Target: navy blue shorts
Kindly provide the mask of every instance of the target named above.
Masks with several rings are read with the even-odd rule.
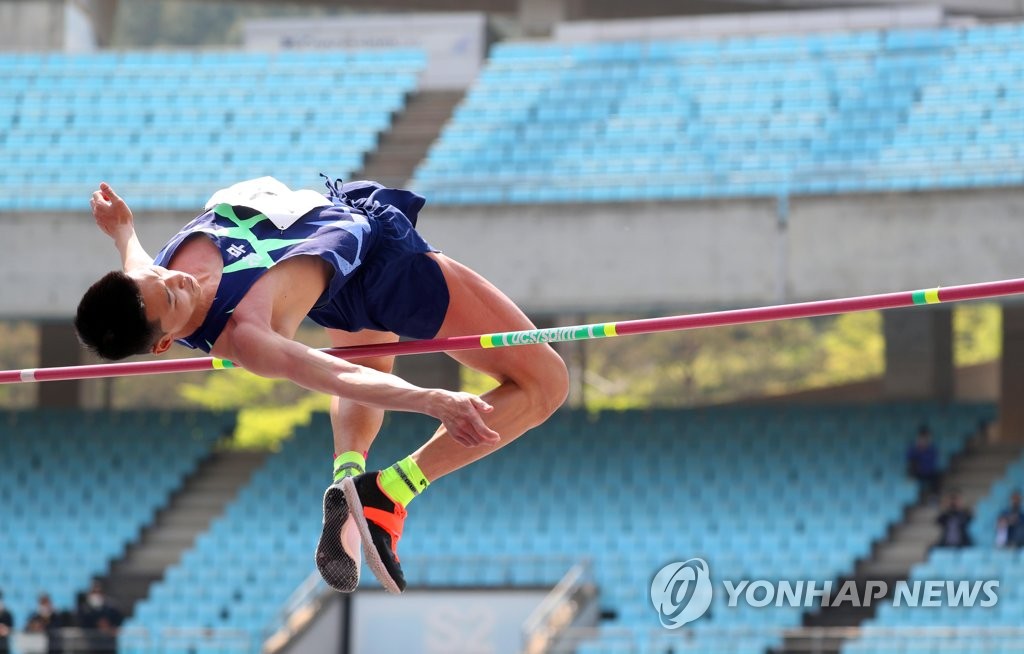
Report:
[[[389,205],[381,205],[367,211],[372,227],[372,242],[358,268],[333,297],[326,298],[310,311],[309,316],[313,321],[325,327],[352,332],[368,329],[392,332],[404,337],[420,339],[433,338],[439,331],[446,315],[450,299],[447,284],[439,265],[425,253],[438,252],[416,232],[413,222],[401,211]]]

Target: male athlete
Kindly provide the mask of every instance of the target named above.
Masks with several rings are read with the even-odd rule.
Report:
[[[565,364],[548,345],[451,353],[457,361],[496,378],[500,386],[480,397],[466,393],[420,388],[390,374],[394,357],[366,358],[350,363],[292,340],[306,316],[326,328],[334,347],[394,341],[400,337],[427,338],[530,329],[534,326],[512,301],[479,275],[431,247],[413,228],[425,199],[409,191],[385,188],[373,182],[327,183],[328,194],[292,190],[270,177],[238,184],[213,195],[206,211],[190,222],[152,258],[144,250],[135,233],[132,211],[107,183],[101,184],[90,200],[96,223],[114,242],[122,258],[122,270],[110,272],[88,289],[78,307],[75,324],[83,344],[107,359],[167,351],[174,341],[234,362],[260,376],[289,379],[305,388],[333,395],[331,411],[335,453],[333,482],[323,498],[323,528],[316,554],[316,565],[329,586],[348,593],[358,585],[360,565],[359,539],[368,564],[388,592],[401,592],[406,584],[396,551],[409,502],[437,479],[491,453],[547,419],[564,400],[568,385]],[[418,450],[384,470],[365,472],[365,457],[380,428],[385,410],[420,412],[441,420],[440,428]]]

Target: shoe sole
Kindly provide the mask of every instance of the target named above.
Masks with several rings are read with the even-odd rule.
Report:
[[[363,555],[366,563],[387,592],[400,595],[402,591],[388,572],[381,558],[374,545],[364,513],[362,504],[355,486],[354,478],[349,477],[342,481],[342,488],[349,508],[350,514],[359,530],[362,540]]]
[[[317,569],[328,586],[340,592],[351,593],[358,587],[361,566],[347,550],[344,535],[347,525],[351,524],[352,516],[349,510],[345,494],[337,487],[332,485],[325,491],[323,499],[323,529],[316,549],[315,560]]]

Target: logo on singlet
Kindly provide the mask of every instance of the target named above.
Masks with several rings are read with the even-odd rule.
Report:
[[[232,258],[237,258],[244,254],[246,250],[243,245],[233,244],[226,249],[228,254],[232,256]]]

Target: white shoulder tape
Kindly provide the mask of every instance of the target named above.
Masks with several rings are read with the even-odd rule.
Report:
[[[332,202],[316,191],[305,189],[294,191],[278,180],[269,176],[240,182],[213,194],[205,205],[205,209],[210,209],[219,204],[224,203],[234,206],[243,206],[251,208],[265,215],[281,230],[287,229],[300,218],[316,208],[330,206]]]

